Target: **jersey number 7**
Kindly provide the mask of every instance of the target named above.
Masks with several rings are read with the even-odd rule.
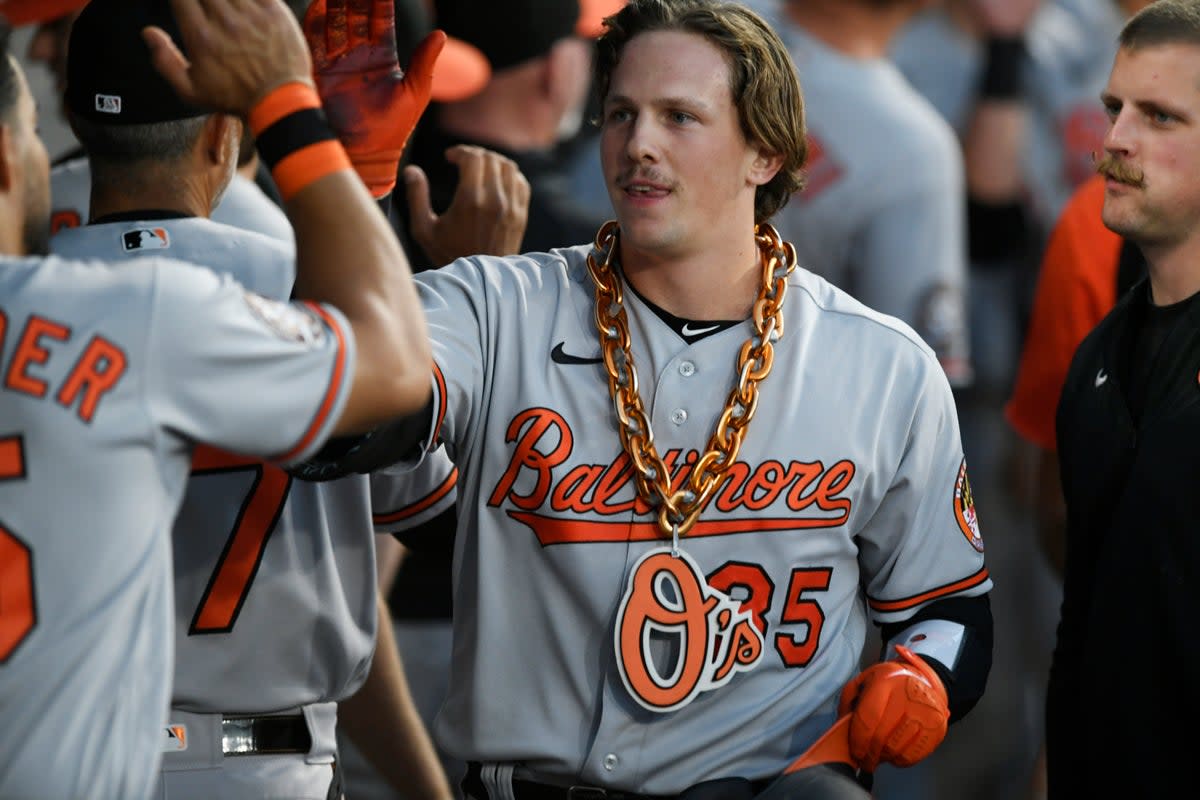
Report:
[[[4,664],[36,625],[36,612],[32,568],[32,555],[30,547],[0,521],[0,664]],[[25,479],[24,441],[20,435],[0,436],[0,481]]]
[[[230,632],[243,605],[262,558],[268,539],[275,528],[290,490],[292,479],[283,469],[253,458],[231,454],[210,447],[200,446],[193,453],[192,476],[239,471],[251,472],[254,477],[189,628],[189,635],[224,633]]]

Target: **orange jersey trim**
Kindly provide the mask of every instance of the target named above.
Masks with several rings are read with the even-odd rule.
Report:
[[[335,318],[315,303],[306,301],[302,303],[319,316],[332,331],[337,341],[337,353],[330,382],[320,407],[306,432],[300,440],[291,450],[272,460],[283,462],[290,460],[306,450],[325,424],[334,404],[346,370],[346,343],[345,336]]]
[[[440,438],[440,431],[445,418],[447,407],[447,395],[446,382],[443,373],[435,362],[433,366],[436,389],[439,400],[439,406],[437,418],[433,426],[430,439],[430,450],[434,445]]]
[[[632,522],[627,521],[611,522],[570,517],[553,517],[531,512],[508,510],[508,516],[532,529],[541,545],[600,543],[669,540],[655,520]],[[804,530],[839,527],[845,519],[799,518],[788,517],[776,519],[726,519],[696,522],[685,538],[694,539],[706,537],[756,533],[786,533]]]
[[[456,486],[459,471],[455,467],[445,480],[429,494],[420,500],[398,510],[373,514],[373,521],[376,526],[399,522],[410,518],[432,506],[442,499]]]
[[[1022,437],[1049,451],[1056,451],[1055,415],[1066,375],[1077,346],[1115,304],[1122,238],[1105,226],[1101,218],[1105,192],[1104,178],[1097,175],[1080,186],[1063,210],[1047,244],[1038,279],[1032,311],[1012,395],[1003,411],[1008,422]]]
[[[911,609],[941,598],[959,593],[980,585],[987,581],[990,576],[988,570],[984,567],[974,574],[962,580],[910,597],[887,601],[868,598],[868,603],[873,610],[881,612],[895,612]]]

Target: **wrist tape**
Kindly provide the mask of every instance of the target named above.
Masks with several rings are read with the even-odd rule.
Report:
[[[321,109],[321,102],[315,90],[302,82],[290,82],[273,90],[250,112],[248,121],[255,138],[259,154],[267,164],[283,199],[288,200],[310,184],[332,173],[353,168],[344,149],[334,135]]]
[[[983,98],[998,100],[1017,100],[1021,94],[1021,76],[1025,47],[1023,39],[1016,37],[994,37],[987,39],[985,61],[980,92]]]

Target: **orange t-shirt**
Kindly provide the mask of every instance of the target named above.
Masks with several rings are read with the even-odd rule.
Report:
[[[1012,396],[1005,407],[1005,418],[1020,435],[1047,450],[1056,451],[1055,416],[1059,399],[1071,360],[1078,345],[1115,304],[1122,239],[1103,224],[1101,217],[1104,195],[1104,179],[1098,174],[1081,185],[1064,208],[1051,234],[1043,259],[1036,289],[1030,322]]]

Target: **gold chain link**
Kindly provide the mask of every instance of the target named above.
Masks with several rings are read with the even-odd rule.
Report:
[[[794,245],[784,241],[770,224],[757,225],[754,238],[759,249],[763,284],[753,310],[754,335],[742,345],[738,358],[738,383],[731,392],[705,451],[693,466],[684,487],[673,491],[669,473],[655,446],[652,430],[639,393],[637,373],[630,347],[630,337],[620,282],[611,265],[618,247],[619,229],[617,221],[608,221],[598,231],[592,252],[587,256],[587,265],[596,288],[595,318],[600,334],[602,353],[617,418],[621,442],[632,463],[639,494],[659,511],[658,524],[665,537],[684,535],[691,528],[730,467],[736,461],[746,429],[757,409],[759,383],[772,371],[774,344],[784,333],[783,307],[788,277],[797,265]],[[603,263],[597,263],[595,252],[605,253]]]

